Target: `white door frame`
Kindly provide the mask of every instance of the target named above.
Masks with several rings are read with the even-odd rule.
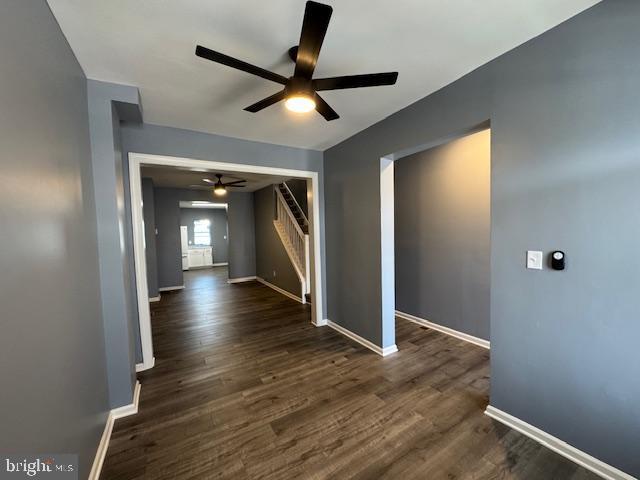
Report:
[[[129,153],[129,170],[134,256],[141,345],[143,361],[135,367],[137,371],[146,370],[154,366],[153,348],[147,280],[141,177],[141,165],[146,165],[187,167],[193,169],[216,170],[286,176],[310,179],[312,184],[312,204],[311,231],[313,251],[313,273],[314,283],[312,291],[312,323],[316,326],[326,325],[322,312],[322,254],[320,246],[320,221],[318,172],[253,165],[222,162],[149,154]]]

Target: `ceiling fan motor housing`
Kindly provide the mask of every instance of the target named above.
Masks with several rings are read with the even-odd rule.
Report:
[[[311,80],[306,78],[294,76],[290,77],[286,86],[285,87],[285,93],[286,97],[299,96],[304,96],[313,97],[315,92],[314,91]]]
[[[287,53],[289,57],[292,61],[294,63],[296,63],[297,59],[298,50],[298,46],[296,45],[295,45],[288,50]]]

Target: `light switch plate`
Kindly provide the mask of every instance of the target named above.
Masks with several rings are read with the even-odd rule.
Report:
[[[543,270],[543,251],[527,251],[527,268],[532,269]]]

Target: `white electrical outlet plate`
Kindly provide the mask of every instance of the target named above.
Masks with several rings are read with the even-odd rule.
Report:
[[[527,251],[527,268],[530,269],[543,270],[543,251]]]

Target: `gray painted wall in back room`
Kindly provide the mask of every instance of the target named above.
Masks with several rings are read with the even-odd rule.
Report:
[[[157,233],[155,237],[156,249],[158,284],[159,289],[173,287],[178,287],[184,284],[181,264],[180,225],[180,216],[179,201],[184,200],[181,196],[178,189],[162,188],[154,188],[154,196],[155,218]]]
[[[229,237],[228,266],[229,270],[228,275],[230,279],[249,277],[256,275],[256,256],[255,233],[254,206],[254,193],[231,192],[228,196],[228,227]]]
[[[274,187],[273,185],[254,192],[255,228],[256,275],[273,284],[299,297],[301,296],[301,284],[284,247],[274,227],[275,209]]]
[[[0,452],[33,453],[68,452],[80,454],[79,478],[87,478],[106,421],[109,405],[98,270],[98,252],[88,124],[86,79],[45,1],[0,1],[0,57],[3,63],[0,79],[0,222],[2,229],[0,240],[0,304],[2,308],[0,342]]]
[[[396,310],[410,314],[483,339],[489,339],[490,287],[490,132],[485,130],[403,158],[395,162],[395,252]]]
[[[382,334],[380,244],[380,156],[419,145],[436,144],[490,119],[492,132],[491,215],[491,404],[630,474],[640,475],[640,402],[640,357],[636,341],[640,335],[640,257],[634,254],[640,241],[640,95],[640,63],[635,61],[640,40],[640,2],[633,0],[606,0],[325,152],[325,185],[329,318],[380,345]],[[567,251],[568,269],[563,272],[525,270],[525,251],[530,249]]]
[[[193,246],[194,236],[194,221],[201,219],[208,219],[211,223],[210,231],[211,235],[211,243],[214,263],[226,263],[228,260],[228,240],[227,213],[226,209],[220,208],[215,209],[193,208],[180,208],[180,226],[187,226],[189,244]]]
[[[154,185],[152,179],[144,177],[141,181],[142,187],[143,207],[143,211],[145,231],[145,251],[148,291],[149,298],[158,297],[158,290],[157,257],[156,248],[156,236],[155,232],[156,228],[155,216]]]

